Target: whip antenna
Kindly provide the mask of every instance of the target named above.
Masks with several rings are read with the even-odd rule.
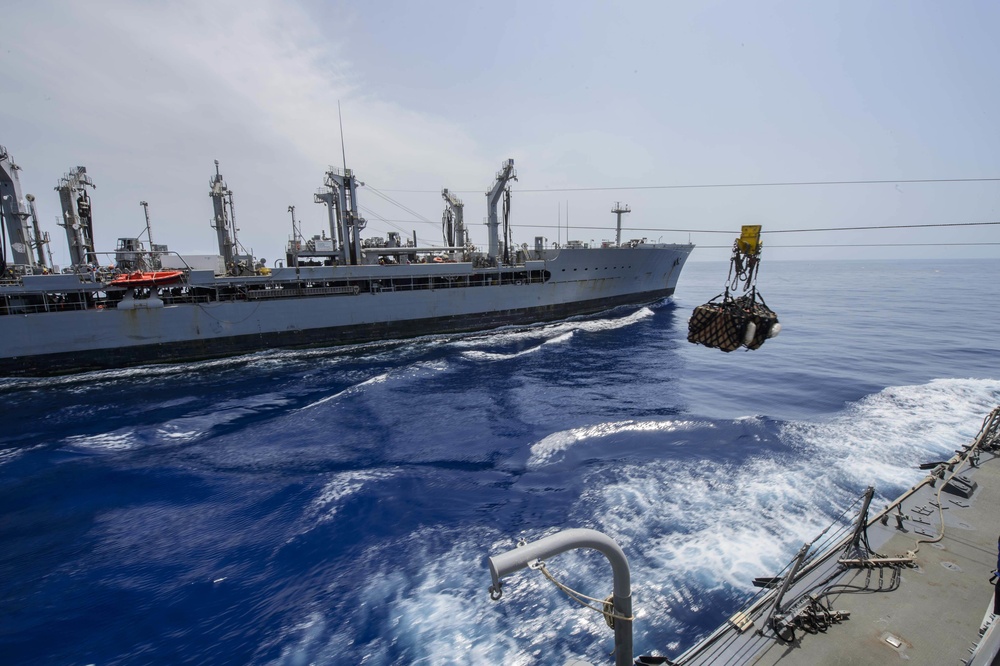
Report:
[[[342,120],[341,107],[339,99],[338,101],[338,117],[340,130],[340,134],[342,149],[342,158],[343,162],[344,172],[346,175],[346,151],[345,146]]]

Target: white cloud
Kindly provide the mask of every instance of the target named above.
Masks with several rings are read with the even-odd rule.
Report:
[[[9,112],[19,132],[1,137],[25,171],[21,181],[26,190],[38,192],[44,221],[59,213],[55,195],[45,196],[42,187],[74,164],[85,164],[98,187],[94,196],[98,243],[109,250],[115,236],[135,235],[141,228],[140,198],[149,200],[156,238],[178,251],[212,251],[215,239],[206,222],[212,214],[206,186],[216,157],[235,195],[242,242],[275,259],[287,238],[286,206],[296,203],[307,233],[317,233],[326,218],[320,206],[309,206],[327,165],[342,162],[337,105],[343,105],[349,166],[378,187],[438,188],[467,173],[491,174],[492,162],[476,159],[477,144],[453,123],[362,92],[364,81],[327,31],[297,5],[263,1],[225,3],[176,2],[159,4],[103,3],[99,12],[79,4],[67,6],[38,22],[36,7],[20,6],[26,28],[13,48],[14,76],[28,92]],[[60,231],[53,249],[63,251]],[[399,217],[398,211],[383,210],[385,215]],[[31,151],[43,145],[40,157]]]

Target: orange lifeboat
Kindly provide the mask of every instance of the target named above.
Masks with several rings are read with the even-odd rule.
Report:
[[[110,282],[110,286],[121,287],[151,287],[170,283],[178,281],[182,278],[184,272],[177,270],[172,270],[168,271],[137,271],[117,277]]]

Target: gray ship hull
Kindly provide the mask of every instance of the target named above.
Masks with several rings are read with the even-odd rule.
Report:
[[[672,295],[685,262],[694,246],[644,244],[637,247],[548,250],[539,258],[513,267],[477,269],[466,263],[336,266],[281,269],[268,277],[220,278],[191,274],[184,290],[236,294],[228,299],[172,303],[167,289],[162,299],[135,300],[135,308],[116,301],[114,307],[90,307],[68,311],[26,311],[21,315],[11,305],[28,287],[7,293],[8,314],[0,317],[3,345],[0,366],[1,375],[48,375],[143,364],[201,360],[270,349],[341,345],[442,333],[464,332],[549,321],[598,312],[616,306],[650,303]],[[46,287],[41,278],[29,286],[36,293]]]

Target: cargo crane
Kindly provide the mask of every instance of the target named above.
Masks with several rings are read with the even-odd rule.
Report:
[[[442,217],[442,229],[444,245],[448,247],[465,247],[468,243],[468,235],[464,223],[464,203],[454,194],[445,187],[442,191],[442,196],[446,203],[445,210]]]
[[[499,257],[499,222],[497,212],[497,205],[510,180],[517,180],[513,159],[507,159],[501,170],[497,175],[493,187],[486,193],[488,205],[488,218],[487,222],[489,238],[488,257],[491,265],[496,265]]]
[[[232,195],[219,170],[219,161],[215,160],[216,174],[210,181],[210,195],[213,201],[214,217],[211,226],[216,230],[219,252],[223,258],[227,271],[232,271],[235,263],[235,222],[232,218],[231,212],[232,208]],[[227,199],[229,208],[227,212]]]
[[[22,196],[18,173],[21,169],[13,161],[5,147],[0,146],[0,219],[0,239],[2,243],[0,259],[2,266],[0,273],[6,273],[9,267],[21,273],[31,273],[46,267],[42,246],[49,240],[39,232],[33,204],[34,196],[28,195],[27,200]],[[34,234],[27,222],[30,217],[34,223]],[[37,262],[33,251],[37,251]],[[8,264],[8,250],[11,262]]]

